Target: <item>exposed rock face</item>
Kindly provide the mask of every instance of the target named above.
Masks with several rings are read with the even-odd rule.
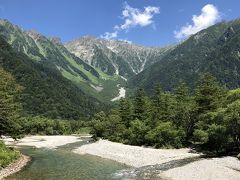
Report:
[[[165,48],[147,47],[142,46],[129,43],[125,41],[100,39],[90,36],[84,36],[84,37],[74,40],[65,44],[65,47],[71,52],[83,60],[90,65],[99,68],[105,72],[109,74],[118,74],[127,78],[137,74],[147,67],[155,62],[160,60],[168,52],[174,48],[174,46],[170,46]]]

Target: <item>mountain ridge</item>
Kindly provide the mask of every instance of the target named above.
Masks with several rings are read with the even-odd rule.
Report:
[[[152,93],[155,85],[160,84],[164,90],[171,91],[175,88],[180,80],[184,80],[191,89],[194,87],[194,83],[201,73],[208,72],[212,73],[218,80],[221,84],[225,85],[229,88],[234,88],[239,87],[240,68],[240,60],[238,55],[237,57],[237,51],[239,51],[239,45],[238,45],[240,34],[239,27],[240,29],[240,20],[238,19],[229,22],[224,21],[203,30],[191,36],[183,42],[175,47],[175,49],[165,56],[162,60],[157,62],[129,80],[128,85],[130,89],[138,87],[143,87],[147,92]],[[232,46],[229,46],[228,43],[232,43]],[[235,30],[233,34],[232,28]]]
[[[51,38],[46,37],[34,30],[25,31],[18,26],[12,24],[6,20],[0,20],[0,35],[17,51],[23,53],[33,60],[39,63],[47,64],[61,73],[66,79],[70,80],[82,90],[86,93],[88,93],[92,96],[102,101],[108,101],[118,94],[116,84],[121,84],[123,80],[119,77],[115,76],[110,76],[106,74],[100,70],[89,65],[82,60],[71,53],[64,47],[62,43]],[[98,86],[103,87],[103,92],[99,92],[91,86]],[[108,89],[113,89],[111,93],[105,93],[110,91]],[[111,88],[108,84],[109,84],[113,84]],[[111,83],[108,81],[112,81]]]
[[[83,59],[87,63],[95,67],[99,67],[97,60],[98,56],[96,53],[101,52],[99,53],[104,54],[104,59],[107,65],[111,66],[113,73],[115,68],[115,74],[118,74],[126,78],[128,78],[137,74],[143,70],[143,69],[161,59],[166,53],[174,48],[174,45],[163,48],[157,47],[146,47],[141,45],[133,44],[124,41],[116,40],[107,40],[90,36],[84,36],[82,37],[71,41],[64,44],[67,49],[78,57]]]

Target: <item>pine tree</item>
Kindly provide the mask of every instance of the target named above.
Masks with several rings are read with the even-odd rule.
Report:
[[[194,122],[193,114],[194,114],[195,105],[189,93],[189,90],[184,81],[180,81],[178,86],[175,90],[175,94],[177,103],[176,110],[176,115],[174,119],[175,124],[178,128],[181,127],[183,128],[186,134],[186,139],[189,139],[193,132]]]
[[[162,102],[163,91],[160,86],[161,85],[157,85],[155,88],[155,93],[153,97],[153,104],[155,108],[154,111],[155,114],[159,114],[161,112],[161,108]]]
[[[218,84],[215,77],[213,77],[210,73],[206,73],[202,75],[201,76],[198,82],[197,86],[195,90],[195,100],[197,104],[198,112],[199,114],[215,110],[223,105],[224,99],[225,90]]]
[[[129,127],[130,126],[130,122],[133,118],[133,115],[134,111],[132,102],[128,99],[127,98],[123,99],[123,98],[120,100],[119,107],[120,116],[126,127]]]
[[[225,113],[224,114],[225,123],[229,133],[233,139],[234,145],[239,151],[240,149],[240,100],[236,100],[236,101],[229,105],[228,106]]]
[[[175,114],[175,110],[176,102],[174,96],[170,93],[167,92],[163,92],[159,85],[157,86],[155,90],[155,94],[153,97],[153,126],[155,126],[157,122],[162,121],[166,121],[173,120]]]
[[[151,111],[150,106],[150,102],[148,98],[145,94],[144,90],[141,87],[136,93],[134,103],[134,118],[142,121],[146,121],[149,117],[150,119]]]

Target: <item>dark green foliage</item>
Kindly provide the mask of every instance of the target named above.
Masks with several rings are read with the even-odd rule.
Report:
[[[148,128],[144,122],[137,119],[136,119],[132,121],[131,121],[129,129],[127,131],[127,139],[128,140],[124,141],[130,144],[137,145],[141,145],[145,144],[145,135],[148,131]]]
[[[122,99],[119,104],[119,107],[107,114],[101,113],[95,116],[95,123],[92,129],[92,134],[97,137],[107,138],[111,140],[136,145],[140,145],[153,146],[159,148],[180,148],[190,144],[198,144],[203,149],[214,153],[221,154],[231,152],[239,152],[240,148],[240,101],[238,97],[238,90],[228,91],[217,83],[216,79],[210,73],[205,73],[200,76],[194,94],[190,95],[188,88],[184,82],[180,80],[178,87],[175,88],[174,93],[165,92],[158,86],[155,90],[155,94],[150,98],[144,94],[143,88],[137,91],[133,100],[127,99]]]
[[[149,131],[148,132],[145,137],[147,142],[150,144],[148,145],[153,145],[158,148],[162,147],[166,148],[170,148],[173,147],[178,148],[182,147],[183,137],[184,137],[184,133],[182,130],[178,130],[174,125],[172,122],[168,121],[169,122],[162,122],[158,124],[155,128]]]
[[[13,77],[8,73],[2,69],[0,67],[0,118],[0,137],[1,135],[5,135],[7,134],[15,138],[18,136],[19,132],[19,126],[18,121],[19,117],[19,113],[21,109],[21,106],[18,100],[18,96],[20,92],[22,89],[22,87],[18,85]]]
[[[211,74],[207,73],[200,77],[200,79],[198,82],[197,87],[195,91],[195,100],[197,104],[198,108],[197,110],[199,114],[207,112],[216,110],[217,108],[222,107],[224,100],[225,97],[223,96],[226,94],[223,88],[219,86],[215,79]]]
[[[79,129],[88,125],[88,123],[84,121],[66,120],[59,120],[51,119],[40,117],[20,117],[23,115],[19,97],[19,95],[24,89],[16,83],[15,79],[13,78],[11,74],[7,72],[0,68],[0,128],[0,136],[4,135],[8,135],[16,139],[22,135],[29,134],[45,134],[49,135],[60,134],[69,134],[78,132]]]
[[[18,83],[24,87],[24,89],[21,94],[21,101],[24,111],[29,114],[36,115],[40,115],[51,118],[74,119],[79,119],[83,117],[89,117],[95,112],[99,111],[103,107],[101,103],[97,100],[87,95],[69,81],[62,77],[62,75],[54,69],[51,68],[46,64],[34,62],[24,55],[16,52],[0,37],[0,66],[11,73],[15,78]]]
[[[228,133],[232,138],[234,146],[235,147],[239,150],[240,148],[240,100],[236,100],[236,101],[228,105],[224,114],[224,118]]]
[[[14,150],[5,146],[5,145],[1,140],[0,142],[0,169],[3,168],[4,168],[14,161],[18,158],[20,154],[19,151]]]
[[[128,81],[130,88],[143,87],[148,94],[153,94],[153,88],[156,83],[161,83],[163,90],[172,91],[181,78],[185,81],[192,91],[195,87],[195,83],[201,73],[209,72],[216,77],[220,84],[225,85],[229,88],[236,88],[240,86],[240,54],[239,50],[240,46],[240,19],[228,22],[222,22],[203,30],[192,36],[177,46],[159,61],[149,67]]]
[[[196,118],[196,112],[195,114],[196,108],[196,103],[193,98],[193,97],[190,96],[188,88],[185,83],[186,82],[180,81],[178,86],[175,90],[176,106],[175,111],[176,109],[176,113],[173,121],[177,128],[182,128],[184,131],[186,136],[186,140],[190,138],[193,132],[194,125],[196,121],[195,116]]]
[[[125,127],[129,127],[130,125],[130,123],[132,120],[134,112],[134,108],[132,103],[131,100],[127,99],[128,98],[124,99],[122,98],[119,103],[119,111],[121,119],[123,120],[125,125],[127,126]]]
[[[150,103],[148,98],[145,94],[144,90],[142,89],[143,88],[139,89],[136,93],[134,101],[134,119],[137,119],[142,121],[147,119],[149,117],[150,111]]]
[[[68,120],[50,119],[42,117],[24,117],[26,118],[21,118],[20,122],[21,128],[20,130],[22,135],[27,134],[35,135],[33,134],[48,135],[57,135],[70,134],[77,133],[79,130],[80,129],[87,126],[88,125],[86,122],[82,121]]]

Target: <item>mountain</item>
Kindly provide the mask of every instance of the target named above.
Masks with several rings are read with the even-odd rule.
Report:
[[[147,67],[156,62],[160,60],[168,53],[174,48],[174,46],[164,47],[166,48],[150,47],[146,47],[129,43],[125,41],[113,40],[109,40],[101,39],[89,36],[85,36],[83,37],[64,44],[67,49],[78,57],[82,59],[91,66],[96,67],[100,69],[104,72],[110,75],[116,74],[128,79],[128,78],[132,77],[140,72]]]
[[[33,62],[53,70],[66,79],[70,80],[80,91],[93,98],[103,102],[109,102],[117,96],[120,89],[127,86],[130,93],[140,86],[150,93],[159,82],[164,90],[171,91],[178,83],[180,79],[184,80],[191,89],[196,85],[194,84],[201,73],[208,72],[212,73],[223,84],[230,88],[237,88],[240,84],[240,67],[239,60],[240,54],[239,50],[240,24],[240,20],[219,23],[199,32],[178,44],[162,48],[158,47],[146,47],[117,40],[107,40],[90,36],[85,36],[63,44],[59,38],[48,38],[35,31],[25,31],[5,20],[0,20],[0,34],[11,46],[16,51],[24,54]]]
[[[34,30],[28,31],[24,31],[22,28],[15,25],[6,20],[0,20],[0,34],[11,46],[16,51],[25,54],[32,61],[43,65],[57,71],[65,78],[69,80],[85,93],[103,102],[108,102],[108,103],[118,95],[120,88],[126,85],[126,80],[134,76],[156,62],[159,61],[175,48],[175,46],[170,46],[165,48],[151,47],[146,47],[129,43],[124,41],[114,40],[108,40],[87,36],[62,44],[60,38],[54,37],[50,38],[46,37]]]
[[[84,92],[102,101],[108,101],[114,97],[118,94],[118,89],[117,84],[121,84],[125,83],[121,77],[113,75],[109,75],[98,69],[91,66],[86,63],[81,59],[68,51],[62,44],[59,38],[48,38],[35,31],[25,31],[21,28],[17,26],[12,24],[6,20],[0,20],[0,34],[12,47],[12,48],[18,52],[24,53],[27,56],[33,61],[42,64],[58,71],[62,74],[62,76],[71,81],[76,85]]]
[[[184,80],[192,89],[195,85],[194,83],[201,73],[208,72],[212,73],[218,80],[221,84],[225,85],[229,88],[235,88],[240,86],[240,19],[228,22],[222,22],[201,31],[193,35],[186,40],[175,47],[170,53],[166,54],[162,59],[146,69],[131,79],[128,84],[130,88],[143,87],[147,92],[151,93],[155,85],[159,83],[164,90],[171,91],[178,83],[180,79]]]
[[[39,63],[38,61],[31,59],[26,55],[24,53],[18,52],[14,49],[0,36],[0,67],[9,72],[13,75],[17,82],[19,84],[24,87],[21,96],[20,100],[22,104],[24,112],[29,115],[33,115],[35,116],[39,115],[51,118],[76,119],[80,119],[88,117],[99,111],[104,109],[105,105],[100,102],[96,99],[90,96],[82,91],[70,81],[63,77],[60,72],[50,66],[46,63]]]

